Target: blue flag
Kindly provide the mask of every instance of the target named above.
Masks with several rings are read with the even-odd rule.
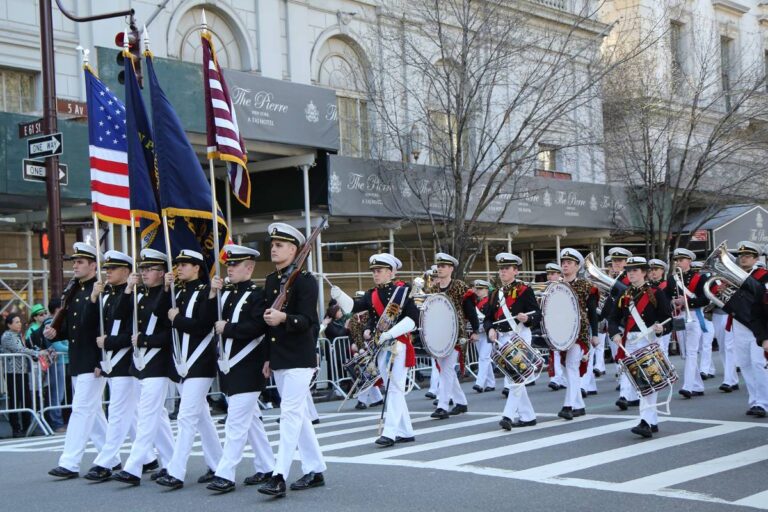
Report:
[[[181,123],[170,102],[161,88],[156,77],[151,52],[144,53],[151,94],[152,117],[155,142],[154,147],[159,177],[159,191],[160,207],[169,219],[169,227],[178,236],[182,236],[185,227],[197,243],[206,260],[209,270],[212,270],[217,257],[221,259],[221,254],[213,255],[213,229],[211,188],[207,180],[199,159],[187,138]],[[229,229],[217,205],[217,223],[220,245],[223,246],[229,239]],[[195,249],[189,246],[173,247],[174,255],[181,249]]]
[[[124,51],[125,88],[125,99],[127,127],[127,144],[130,191],[130,208],[135,218],[139,219],[141,248],[152,248],[164,252],[164,241],[162,236],[157,236],[161,222],[159,204],[158,176],[155,161],[153,136],[135,72],[134,59],[130,52]]]

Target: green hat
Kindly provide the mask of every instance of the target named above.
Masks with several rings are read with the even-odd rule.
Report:
[[[33,317],[45,312],[46,308],[41,304],[36,304],[34,305],[33,305],[30,312],[30,316],[32,316]]]

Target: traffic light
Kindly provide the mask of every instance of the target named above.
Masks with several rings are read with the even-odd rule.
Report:
[[[40,255],[42,259],[48,259],[49,253],[49,241],[48,234],[46,230],[39,232],[40,248]]]
[[[125,41],[126,35],[128,39],[127,44],[127,49],[133,57],[134,63],[134,68],[140,88],[142,86],[141,59],[140,39],[138,31],[134,25],[131,25],[129,30],[124,32],[119,32],[115,37],[115,44],[121,48],[116,57],[116,62],[121,68],[118,74],[118,82],[122,85],[125,81],[125,72],[124,68],[125,62],[123,51],[126,47]]]

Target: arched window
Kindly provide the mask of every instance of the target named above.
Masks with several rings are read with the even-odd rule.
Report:
[[[334,37],[324,43],[319,52],[319,69],[318,82],[322,85],[336,90],[341,143],[340,154],[356,157],[370,157],[370,131],[368,109],[368,98],[365,82],[365,68],[357,51],[345,41],[340,38]]]
[[[241,52],[236,35],[225,19],[209,7],[205,11],[206,20],[208,29],[212,36],[218,62],[224,68],[239,70],[244,69]],[[200,32],[200,27],[202,15],[202,8],[193,8],[183,15],[176,28],[178,39],[182,43],[178,54],[183,61],[201,63],[202,59],[202,50]]]

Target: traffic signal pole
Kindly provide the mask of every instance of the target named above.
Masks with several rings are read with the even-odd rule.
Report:
[[[51,297],[60,297],[63,291],[63,278],[64,234],[61,219],[61,211],[58,167],[59,159],[57,155],[45,159],[46,175],[46,192],[48,203],[48,226],[50,245],[49,258],[50,268]],[[52,5],[51,0],[39,0],[41,47],[41,74],[43,85],[43,129],[45,134],[55,133],[58,129],[57,122],[54,53],[54,35],[52,23]],[[126,16],[130,16],[132,26],[134,9],[86,17],[77,17],[68,12],[61,4],[60,0],[56,0],[59,10],[67,17],[76,22],[84,22]]]

